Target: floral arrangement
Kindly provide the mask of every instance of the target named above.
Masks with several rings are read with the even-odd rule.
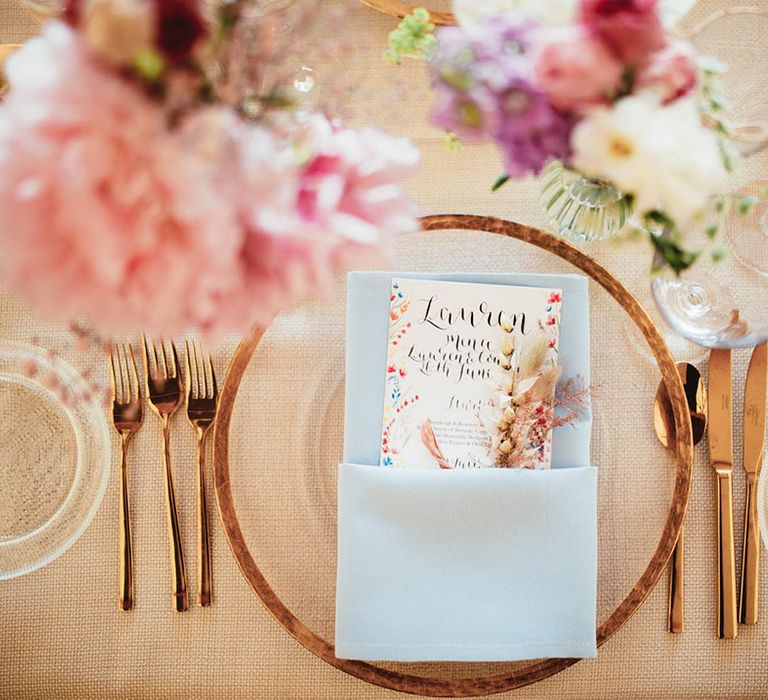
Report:
[[[248,0],[229,0],[212,13],[198,0],[66,0],[62,16],[8,59],[5,69],[9,90],[0,108],[0,255],[7,283],[52,317],[67,320],[85,315],[102,333],[145,332],[175,334],[195,327],[209,336],[262,324],[299,299],[329,289],[335,273],[356,264],[379,265],[388,261],[393,236],[418,228],[412,205],[398,183],[415,172],[419,155],[411,143],[370,128],[351,131],[323,113],[289,109],[277,86],[261,93],[266,65],[273,59],[269,32],[254,42]]]
[[[428,60],[438,101],[431,116],[433,122],[468,143],[493,139],[501,150],[505,171],[493,187],[498,188],[509,179],[540,174],[553,163],[593,184],[614,188],[618,193],[620,216],[631,212],[649,234],[659,260],[679,272],[694,263],[698,253],[684,249],[684,230],[697,224],[714,239],[722,205],[712,199],[723,191],[728,171],[735,166],[726,138],[728,130],[725,109],[718,82],[723,66],[697,56],[692,46],[668,30],[656,0],[585,0],[548,3],[517,0],[456,1],[454,7],[459,24],[436,30],[434,44],[428,40],[433,29],[423,11],[414,12],[391,36],[387,57],[392,60],[416,55]]]
[[[499,359],[497,385],[493,393],[492,405],[478,412],[477,418],[488,436],[495,467],[534,469],[536,464],[546,463],[545,455],[549,447],[549,437],[554,428],[575,424],[591,406],[591,398],[596,395],[596,387],[587,385],[579,376],[560,382],[562,369],[557,363],[557,339],[559,335],[557,316],[551,314],[540,326],[546,332],[526,346],[509,318],[502,319],[501,330],[504,335]],[[452,468],[441,449],[431,421],[426,420],[421,428],[421,440],[442,470]],[[557,292],[549,297],[549,305],[559,304],[561,300]]]

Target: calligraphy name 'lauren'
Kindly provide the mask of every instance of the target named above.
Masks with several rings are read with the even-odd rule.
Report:
[[[466,324],[473,328],[485,325],[492,328],[501,326],[505,318],[509,318],[513,326],[523,334],[527,334],[526,327],[526,317],[524,313],[516,314],[507,314],[502,310],[495,311],[490,309],[485,301],[480,302],[475,309],[462,306],[453,310],[446,306],[439,306],[437,294],[427,299],[419,299],[419,303],[425,303],[425,310],[423,316],[418,320],[418,324],[428,324],[439,330],[446,330],[461,322]]]

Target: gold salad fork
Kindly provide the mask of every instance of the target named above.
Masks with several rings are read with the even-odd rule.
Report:
[[[170,343],[171,353],[166,353],[165,343],[161,340],[158,345],[148,343],[146,337],[142,335],[146,383],[151,406],[162,422],[163,445],[163,462],[166,492],[166,504],[169,541],[171,552],[171,567],[174,607],[179,613],[188,610],[187,583],[180,531],[172,477],[170,447],[170,419],[182,403],[183,385],[180,375],[178,355],[174,343]]]
[[[186,381],[187,417],[197,435],[198,481],[198,603],[202,606],[210,606],[212,597],[212,583],[206,490],[206,437],[215,420],[216,414],[218,392],[216,378],[211,356],[205,357],[195,342],[186,341]]]
[[[119,545],[120,551],[119,574],[120,585],[119,594],[119,607],[123,610],[131,610],[134,605],[134,593],[132,549],[127,469],[127,454],[129,441],[141,425],[143,417],[142,399],[135,358],[132,346],[124,344],[110,348],[110,377],[113,400],[112,415],[113,424],[121,439],[121,460],[120,464],[121,496],[119,504],[119,516],[120,528]]]

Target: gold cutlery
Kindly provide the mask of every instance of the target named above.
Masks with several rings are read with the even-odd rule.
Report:
[[[698,444],[705,434],[707,417],[707,402],[706,387],[698,369],[691,364],[681,362],[676,366],[682,379],[689,409],[694,445]],[[679,536],[670,561],[670,589],[668,611],[668,630],[673,633],[681,633],[684,629],[683,603],[684,599],[684,529],[681,527]],[[653,419],[655,431],[659,440],[667,449],[674,450],[676,439],[676,431],[672,409],[665,383],[661,381],[656,396]]]
[[[198,484],[198,603],[202,606],[210,606],[212,597],[212,583],[206,490],[206,438],[209,430],[215,421],[218,395],[217,382],[211,356],[206,359],[196,343],[187,341],[185,358],[186,368],[186,388],[187,418],[197,434]]]
[[[119,514],[120,530],[119,545],[120,551],[119,574],[120,585],[119,594],[119,607],[123,610],[131,610],[135,603],[132,555],[132,546],[127,469],[127,455],[129,442],[141,425],[143,417],[143,405],[134,352],[132,346],[123,344],[112,348],[110,352],[110,377],[113,400],[112,415],[113,424],[121,439],[121,460],[120,465],[121,497],[119,503]]]
[[[768,346],[763,344],[755,347],[751,357],[745,386],[744,405],[744,428],[743,465],[746,475],[746,495],[739,609],[739,621],[743,624],[756,624],[758,617],[758,585],[760,536],[757,521],[757,493],[756,484],[762,464],[765,438],[766,402],[768,363]]]
[[[166,492],[166,504],[169,541],[171,552],[171,567],[174,607],[179,613],[188,610],[187,584],[181,537],[172,478],[170,444],[170,420],[181,404],[183,396],[183,385],[180,375],[178,355],[174,343],[170,343],[171,352],[166,353],[165,343],[161,340],[158,345],[148,343],[146,337],[142,336],[146,384],[151,406],[162,422],[163,447],[163,462]]]
[[[718,553],[718,574],[717,629],[719,638],[731,639],[737,637],[737,617],[732,482],[733,460],[732,449],[732,382],[730,349],[711,349],[709,365],[709,389],[708,412],[710,459],[716,474],[718,508],[717,523]]]

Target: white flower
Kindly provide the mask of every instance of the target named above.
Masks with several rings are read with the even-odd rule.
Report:
[[[453,12],[459,24],[465,27],[477,26],[489,18],[510,10],[517,10],[537,17],[547,24],[562,24],[575,19],[578,4],[576,0],[453,0]]]
[[[573,166],[587,176],[610,181],[619,189],[634,196],[634,211],[641,214],[657,209],[664,211],[680,225],[684,225],[703,209],[709,196],[723,188],[726,175],[716,137],[703,123],[692,99],[682,99],[668,106],[662,106],[656,97],[647,92],[622,99],[610,107],[596,109],[576,126],[572,136]]]

